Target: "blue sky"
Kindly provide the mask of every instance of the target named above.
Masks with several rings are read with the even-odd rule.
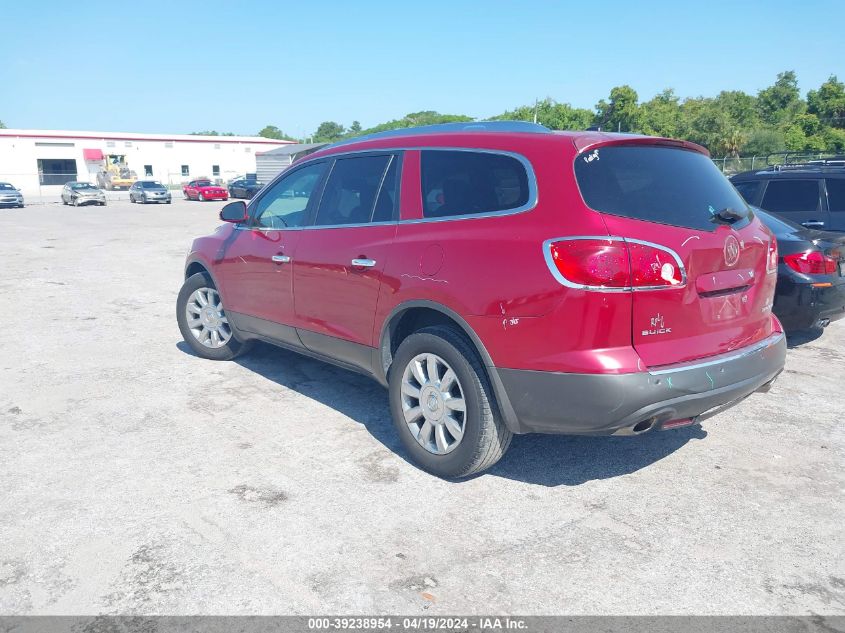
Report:
[[[251,134],[270,123],[295,136],[310,134],[322,120],[335,120],[347,126],[356,118],[366,127],[422,109],[486,117],[546,96],[589,109],[615,85],[631,84],[644,101],[668,86],[681,96],[715,95],[721,89],[739,89],[754,93],[773,82],[778,71],[795,69],[803,93],[835,74],[845,80],[845,1],[769,2],[548,2],[520,1],[334,2],[304,1],[187,3],[150,0],[143,3],[99,2],[7,2],[3,10],[4,32],[0,44],[0,118],[8,127],[178,133],[209,129]]]

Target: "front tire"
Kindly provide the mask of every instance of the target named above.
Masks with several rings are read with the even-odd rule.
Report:
[[[236,339],[233,330],[226,317],[221,298],[210,276],[204,273],[197,273],[188,278],[184,283],[177,298],[177,322],[183,338],[195,354],[203,358],[214,360],[229,360],[234,358],[245,350],[245,345]]]
[[[201,192],[198,194],[197,200],[200,202],[204,202],[205,200],[205,198]]]
[[[512,435],[497,410],[488,377],[476,352],[463,335],[452,328],[443,325],[424,328],[407,337],[397,349],[389,374],[389,400],[393,421],[405,449],[421,468],[435,475],[449,479],[470,476],[491,467],[503,456],[510,444]]]

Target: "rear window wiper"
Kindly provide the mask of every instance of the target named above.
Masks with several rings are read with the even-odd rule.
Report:
[[[712,221],[717,222],[732,224],[747,217],[749,213],[748,208],[736,210],[731,207],[726,207],[718,211],[717,211],[710,207],[710,211],[712,215]]]

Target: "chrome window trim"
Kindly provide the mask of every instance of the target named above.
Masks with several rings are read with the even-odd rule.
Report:
[[[546,239],[542,245],[544,259],[553,277],[565,287],[596,292],[607,292],[612,293],[678,289],[686,287],[688,279],[684,265],[678,254],[673,250],[663,245],[643,240],[614,236],[591,235],[593,236],[568,236]],[[666,252],[672,256],[682,274],[682,283],[672,286],[647,286],[635,287],[629,286],[618,288],[580,284],[575,283],[563,276],[557,268],[551,253],[552,243],[575,240],[600,240],[630,242],[647,246]]]
[[[729,352],[706,361],[690,361],[686,363],[680,363],[669,366],[663,369],[653,370],[648,370],[649,374],[657,376],[683,370],[702,368],[722,363],[731,361],[751,355],[769,347],[779,344],[786,335],[782,332],[775,332],[768,337],[738,352]]]
[[[504,155],[518,160],[526,170],[528,189],[528,200],[524,205],[511,209],[481,213],[456,215],[437,218],[422,218],[405,220],[401,219],[402,212],[400,200],[399,219],[392,222],[384,223],[413,224],[471,219],[480,219],[513,215],[533,210],[539,202],[539,194],[536,176],[531,163],[526,157],[521,154],[505,150],[482,148],[439,146],[399,146],[387,148],[373,148],[334,153],[327,155],[317,156],[297,164],[295,168],[306,167],[309,163],[324,160],[335,160],[339,158],[365,153],[395,153],[407,151],[458,151]],[[337,228],[341,226],[365,226],[363,225],[332,225],[320,226],[311,225],[302,227],[292,227],[300,230],[315,228]],[[269,187],[288,170],[284,170],[272,181],[264,186]],[[370,225],[383,223],[369,223]]]

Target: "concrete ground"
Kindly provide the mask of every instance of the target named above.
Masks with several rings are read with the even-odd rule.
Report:
[[[0,211],[0,298],[4,320],[0,351],[0,614],[306,614],[310,613],[729,614],[845,614],[845,400],[845,324],[793,340],[785,372],[770,394],[759,394],[697,428],[626,438],[516,437],[507,456],[487,474],[456,484],[433,478],[408,463],[391,427],[385,390],[363,377],[265,345],[237,362],[217,363],[194,357],[180,341],[173,308],[190,239],[214,228],[220,204],[176,201],[170,206],[141,206],[120,202],[75,210],[52,203]]]

